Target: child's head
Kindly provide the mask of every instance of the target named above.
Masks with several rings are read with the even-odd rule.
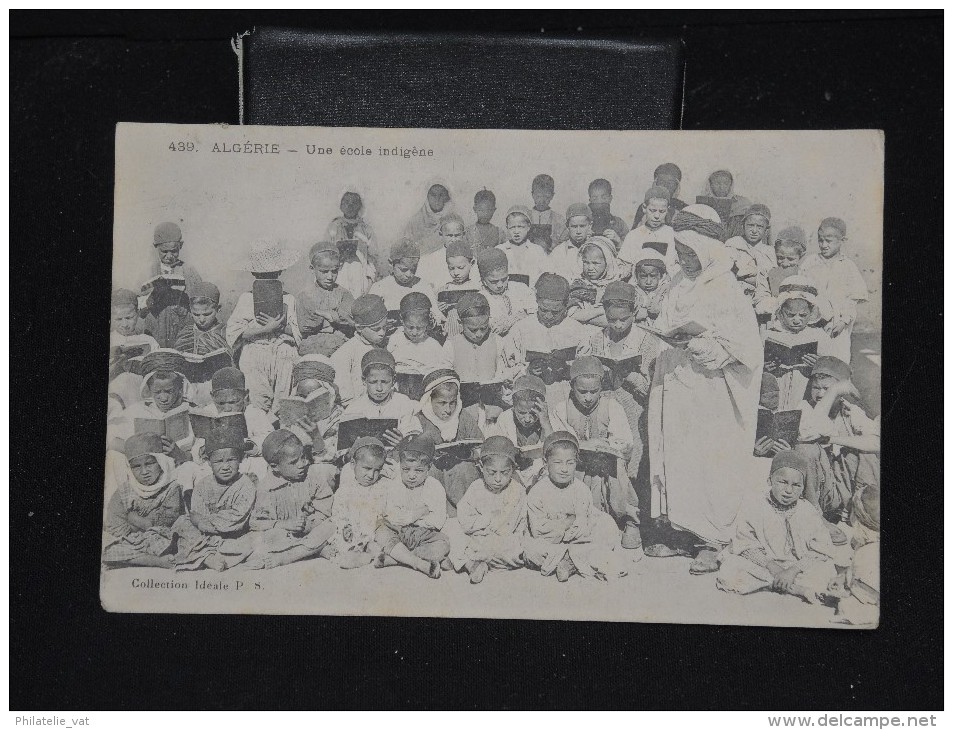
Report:
[[[527,374],[519,377],[514,381],[513,400],[513,416],[517,426],[527,429],[536,427],[539,423],[539,416],[537,412],[538,404],[542,404],[545,408],[546,390],[545,383],[537,376]]]
[[[545,327],[550,328],[562,322],[567,316],[570,286],[568,282],[564,277],[548,272],[541,274],[536,283],[537,319]]]
[[[210,449],[207,444],[206,449],[207,459],[211,467],[214,478],[219,484],[228,485],[234,482],[241,476],[240,467],[244,454],[244,450],[233,447],[221,447]]]
[[[340,204],[340,210],[345,218],[353,220],[359,216],[363,205],[363,201],[360,195],[355,192],[345,192],[342,196]]]
[[[656,291],[666,270],[664,262],[661,258],[645,258],[637,263],[634,270],[636,283],[641,290],[647,293]]]
[[[675,197],[679,187],[682,177],[682,172],[680,168],[673,163],[663,163],[656,168],[654,172],[654,185],[664,188],[669,191],[670,198]]]
[[[768,233],[770,222],[770,210],[764,205],[755,203],[751,205],[747,210],[743,218],[743,237],[749,246],[755,245],[763,241]]]
[[[702,267],[701,259],[695,249],[677,240],[675,242],[676,253],[682,272],[688,279],[695,279],[701,273]]]
[[[608,240],[601,237],[592,237],[580,247],[580,256],[582,267],[582,278],[588,281],[598,281],[605,277],[609,263],[607,256],[607,251],[602,242],[612,245]]]
[[[571,243],[579,248],[592,233],[592,212],[588,204],[576,203],[569,206],[566,215],[566,223]]]
[[[404,334],[410,342],[419,344],[425,341],[428,336],[432,324],[431,311],[432,305],[428,297],[420,292],[411,292],[402,298],[400,305],[400,316]]]
[[[531,195],[533,199],[535,210],[542,211],[547,210],[554,196],[555,191],[553,178],[547,174],[539,174],[533,180],[531,187]]]
[[[603,296],[602,303],[604,309],[609,331],[619,337],[625,336],[631,329],[634,320],[637,292],[631,284],[621,281],[614,281],[607,285]]]
[[[558,487],[566,487],[574,481],[579,448],[579,442],[575,435],[567,431],[555,431],[544,439],[544,454],[548,475],[553,484]]]
[[[819,355],[811,373],[808,392],[808,401],[813,406],[817,404],[832,385],[838,382],[850,381],[851,375],[851,368],[847,363],[833,356]]]
[[[366,294],[357,298],[351,306],[351,317],[355,325],[356,332],[369,344],[376,346],[382,346],[387,341],[387,310],[385,302],[380,296],[372,294]]]
[[[356,481],[360,486],[369,487],[378,482],[385,462],[385,446],[379,439],[371,437],[360,437],[354,443],[348,453],[348,460],[352,462]]]
[[[481,473],[486,489],[493,494],[500,494],[510,483],[514,476],[517,451],[513,443],[504,436],[492,436],[484,441],[480,449],[480,459],[479,464]]]
[[[300,349],[301,357],[292,367],[291,384],[295,394],[301,397],[306,397],[316,390],[322,389],[336,392],[335,378],[336,374],[335,369],[329,358],[318,351],[320,344],[311,341],[303,343]]]
[[[179,256],[183,243],[181,230],[177,224],[172,222],[166,222],[158,225],[154,231],[154,239],[153,243],[159,260],[164,266],[174,266],[180,261]]]
[[[236,367],[227,367],[219,370],[214,373],[211,380],[211,394],[212,400],[218,413],[243,413],[248,405],[249,392],[246,388],[246,383],[244,373]]]
[[[433,440],[422,434],[405,437],[398,446],[400,465],[401,481],[409,489],[414,489],[423,485],[428,477],[430,466],[434,458],[435,448]]]
[[[207,331],[218,323],[217,316],[220,309],[220,293],[218,287],[212,283],[203,281],[194,285],[189,295],[190,311],[194,325],[199,331]]]
[[[478,292],[468,293],[462,296],[457,305],[457,310],[462,327],[464,337],[470,342],[478,345],[483,343],[488,339],[490,332],[490,316],[489,304],[485,296]]]
[[[481,250],[477,255],[477,264],[483,286],[492,294],[499,295],[507,291],[508,285],[508,260],[505,253],[499,249],[494,247]]]
[[[427,197],[428,204],[430,208],[434,213],[438,213],[442,211],[446,205],[451,199],[448,189],[442,184],[432,184],[428,190]]]
[[[420,249],[416,242],[405,238],[392,245],[389,260],[391,264],[395,281],[402,286],[412,286],[416,281],[416,274],[420,258]]]
[[[110,321],[111,329],[121,335],[128,336],[135,334],[136,325],[138,320],[138,299],[135,293],[127,289],[117,289],[112,292],[111,299],[111,317]]]
[[[460,384],[459,377],[456,372],[450,369],[440,369],[432,372],[425,377],[423,384],[424,393],[423,397],[428,399],[432,413],[439,421],[446,422],[457,412],[459,405],[459,392]]]
[[[769,481],[771,495],[774,501],[782,507],[789,507],[795,504],[803,493],[809,466],[806,458],[791,450],[778,452],[772,459]]]
[[[818,229],[818,245],[821,256],[825,258],[833,258],[840,254],[843,243],[846,239],[847,233],[847,228],[846,224],[841,218],[829,217],[822,220]]]
[[[157,457],[163,453],[161,438],[157,433],[143,433],[130,436],[124,443],[123,452],[133,476],[142,486],[151,486],[157,483],[163,474],[163,470]]]
[[[269,434],[263,441],[261,449],[262,455],[274,475],[288,482],[302,482],[307,476],[310,462],[304,446],[300,439],[291,431],[284,429],[279,429]]]
[[[465,224],[462,218],[455,214],[451,214],[442,220],[439,227],[439,234],[446,248],[451,242],[463,240],[465,235]]]
[[[531,226],[531,222],[530,211],[524,206],[514,206],[508,210],[505,220],[506,231],[509,242],[515,245],[521,245],[527,240]]]
[[[151,398],[158,409],[162,412],[168,412],[182,405],[184,393],[184,378],[180,373],[169,370],[160,369],[153,372],[148,380],[148,387]]]
[[[375,348],[366,353],[362,358],[361,363],[362,377],[368,397],[372,402],[380,404],[386,402],[394,392],[396,363],[393,355],[385,349]]]
[[[784,330],[795,333],[801,332],[808,326],[815,324],[819,318],[819,314],[817,306],[817,290],[811,282],[802,276],[790,276],[779,286],[778,305],[776,312],[778,321]]]
[[[471,246],[467,240],[463,239],[459,239],[449,242],[445,249],[448,272],[451,280],[455,284],[463,284],[469,280],[471,269],[474,263],[474,257]]]
[[[596,409],[601,397],[604,366],[596,356],[583,356],[575,359],[570,366],[571,396],[578,409],[587,415]]]
[[[312,246],[309,252],[310,267],[313,272],[317,286],[325,290],[334,290],[341,265],[340,254],[335,244],[327,242],[318,242]]]
[[[612,198],[612,190],[611,185],[608,180],[602,179],[595,179],[588,185],[589,205],[590,209],[594,212],[607,213],[610,209]]]
[[[477,223],[485,225],[489,223],[495,213],[496,207],[496,199],[493,192],[484,188],[476,193],[474,197],[474,201],[473,210],[477,218]]]
[[[709,186],[714,197],[728,197],[731,193],[733,186],[733,176],[728,170],[718,170],[709,175]]]
[[[775,241],[775,255],[778,266],[783,269],[797,268],[806,251],[806,235],[801,227],[791,226],[780,231]]]
[[[667,215],[671,197],[671,192],[665,187],[655,185],[648,189],[644,197],[645,223],[650,230],[655,230],[663,226]]]

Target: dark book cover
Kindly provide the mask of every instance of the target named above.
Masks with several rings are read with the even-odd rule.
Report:
[[[598,356],[598,359],[602,362],[606,369],[603,378],[603,389],[608,390],[614,390],[620,388],[624,380],[632,373],[638,371],[641,365],[642,359],[642,355],[635,355],[630,357],[621,359],[616,359],[604,356]]]
[[[219,413],[214,415],[191,412],[189,415],[192,431],[195,437],[207,440],[214,434],[228,431],[241,433],[247,439],[247,423],[243,413]]]
[[[397,429],[398,419],[377,419],[359,418],[339,422],[337,447],[338,451],[347,451],[357,439],[366,436],[380,438],[385,431]]]
[[[805,368],[810,367],[803,361],[804,355],[817,355],[817,341],[794,345],[788,345],[769,338],[765,340],[764,355],[765,366],[772,363],[777,367],[784,366],[790,368],[795,366]]]
[[[606,477],[618,477],[618,465],[619,457],[615,454],[607,452],[585,449],[580,449],[577,462],[577,471],[580,471],[587,475]]]
[[[463,409],[477,403],[481,403],[485,406],[494,406],[505,409],[512,404],[504,401],[504,391],[508,385],[510,393],[512,389],[512,382],[501,381],[488,383],[476,382],[461,382],[460,389],[460,398]]]
[[[423,394],[423,383],[424,377],[422,374],[410,373],[396,373],[395,379],[396,381],[396,388],[398,392],[402,393],[412,400],[418,401]]]
[[[476,293],[478,289],[455,289],[453,290],[445,290],[438,293],[437,296],[438,303],[450,304],[454,309],[459,301],[464,295],[469,294]]]
[[[782,411],[775,412],[759,407],[755,442],[759,441],[766,436],[774,440],[783,440],[793,448],[798,441],[799,427],[802,414],[800,410]]]
[[[529,372],[539,377],[548,385],[569,379],[569,369],[571,362],[575,359],[576,347],[567,347],[547,353],[529,350],[525,353]]]
[[[546,251],[550,250],[552,243],[552,234],[553,226],[550,224],[532,224],[528,236],[529,240],[542,246]]]
[[[508,275],[508,280],[518,282],[523,284],[529,286],[530,277],[526,274],[512,273]]]
[[[282,315],[284,306],[283,297],[283,283],[277,279],[256,279],[252,285],[252,290],[255,316],[262,314],[272,318],[276,318]]]
[[[719,215],[723,223],[725,224],[730,216],[731,209],[734,202],[734,198],[722,198],[710,196],[696,196],[696,203],[705,205],[714,209]]]
[[[210,381],[215,372],[221,369],[233,366],[233,360],[230,352],[223,348],[204,355],[205,356],[185,354],[185,365],[183,374],[191,383],[201,383]]]

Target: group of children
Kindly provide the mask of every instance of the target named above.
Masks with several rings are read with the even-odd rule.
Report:
[[[612,185],[602,178],[589,183],[589,202],[572,204],[562,217],[549,207],[556,190],[552,177],[538,174],[531,186],[532,206],[513,205],[496,227],[494,193],[484,189],[475,194],[472,225],[451,210],[448,186],[434,182],[424,205],[391,248],[387,263],[375,260],[360,193],[347,189],[327,238],[307,252],[314,283],[294,295],[279,289],[281,302],[271,315],[259,310],[256,288],[241,295],[226,322],[219,322],[220,291],[181,260],[182,232],[175,223],[156,227],[154,277],[138,292],[113,292],[105,563],[191,569],[266,568],[319,556],[347,567],[404,565],[437,579],[443,571],[466,572],[475,584],[490,570],[528,567],[564,581],[575,575],[612,580],[643,554],[643,526],[647,527],[648,415],[656,357],[674,343],[653,327],[687,263],[672,222],[687,205],[677,198],[681,169],[669,162],[657,168],[631,229],[611,211]],[[766,487],[755,484],[737,522],[737,534],[716,562],[719,589],[743,593],[766,589],[870,610],[880,585],[869,557],[860,569],[853,559],[879,538],[879,420],[867,417],[850,382],[850,341],[858,303],[866,299],[864,279],[842,250],[848,229],[838,217],[820,221],[817,253],[806,255],[807,237],[798,227],[772,233],[769,207],[732,194],[727,170],[710,176],[710,200],[722,221],[720,236],[739,288],[748,297],[764,338],[787,345],[818,344],[800,363],[765,366],[761,408],[802,411],[797,443],[763,437],[752,447],[769,465]],[[259,243],[241,265],[258,283],[277,280],[299,255],[275,243]],[[139,430],[138,419],[162,419],[179,412],[217,416],[202,439],[188,428],[176,437]],[[331,407],[318,419],[283,419],[282,399],[325,394]],[[182,361],[226,351],[233,362],[205,380],[187,377]],[[337,449],[341,429],[360,418],[387,426]],[[169,356],[139,358],[150,368],[131,367],[125,351],[140,346]],[[164,291],[162,276],[181,284]]]

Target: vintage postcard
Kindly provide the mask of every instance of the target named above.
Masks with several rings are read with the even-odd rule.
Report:
[[[101,594],[106,610],[125,612],[320,614],[545,619],[871,628],[879,622],[881,337],[883,134],[876,131],[524,131],[119,124],[116,133],[116,176]]]

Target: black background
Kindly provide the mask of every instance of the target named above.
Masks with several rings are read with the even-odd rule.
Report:
[[[942,334],[940,325],[942,168],[942,17],[941,13],[625,12],[440,13],[128,12],[11,12],[11,279],[10,709],[206,709],[433,708],[929,709],[942,707]],[[880,128],[886,131],[885,311],[883,397],[884,531],[882,625],[875,632],[593,623],[313,617],[116,615],[102,612],[98,598],[107,330],[111,259],[114,123],[119,122],[237,122],[237,66],[227,38],[259,24],[346,30],[453,31],[684,37],[687,62],[684,129]]]

